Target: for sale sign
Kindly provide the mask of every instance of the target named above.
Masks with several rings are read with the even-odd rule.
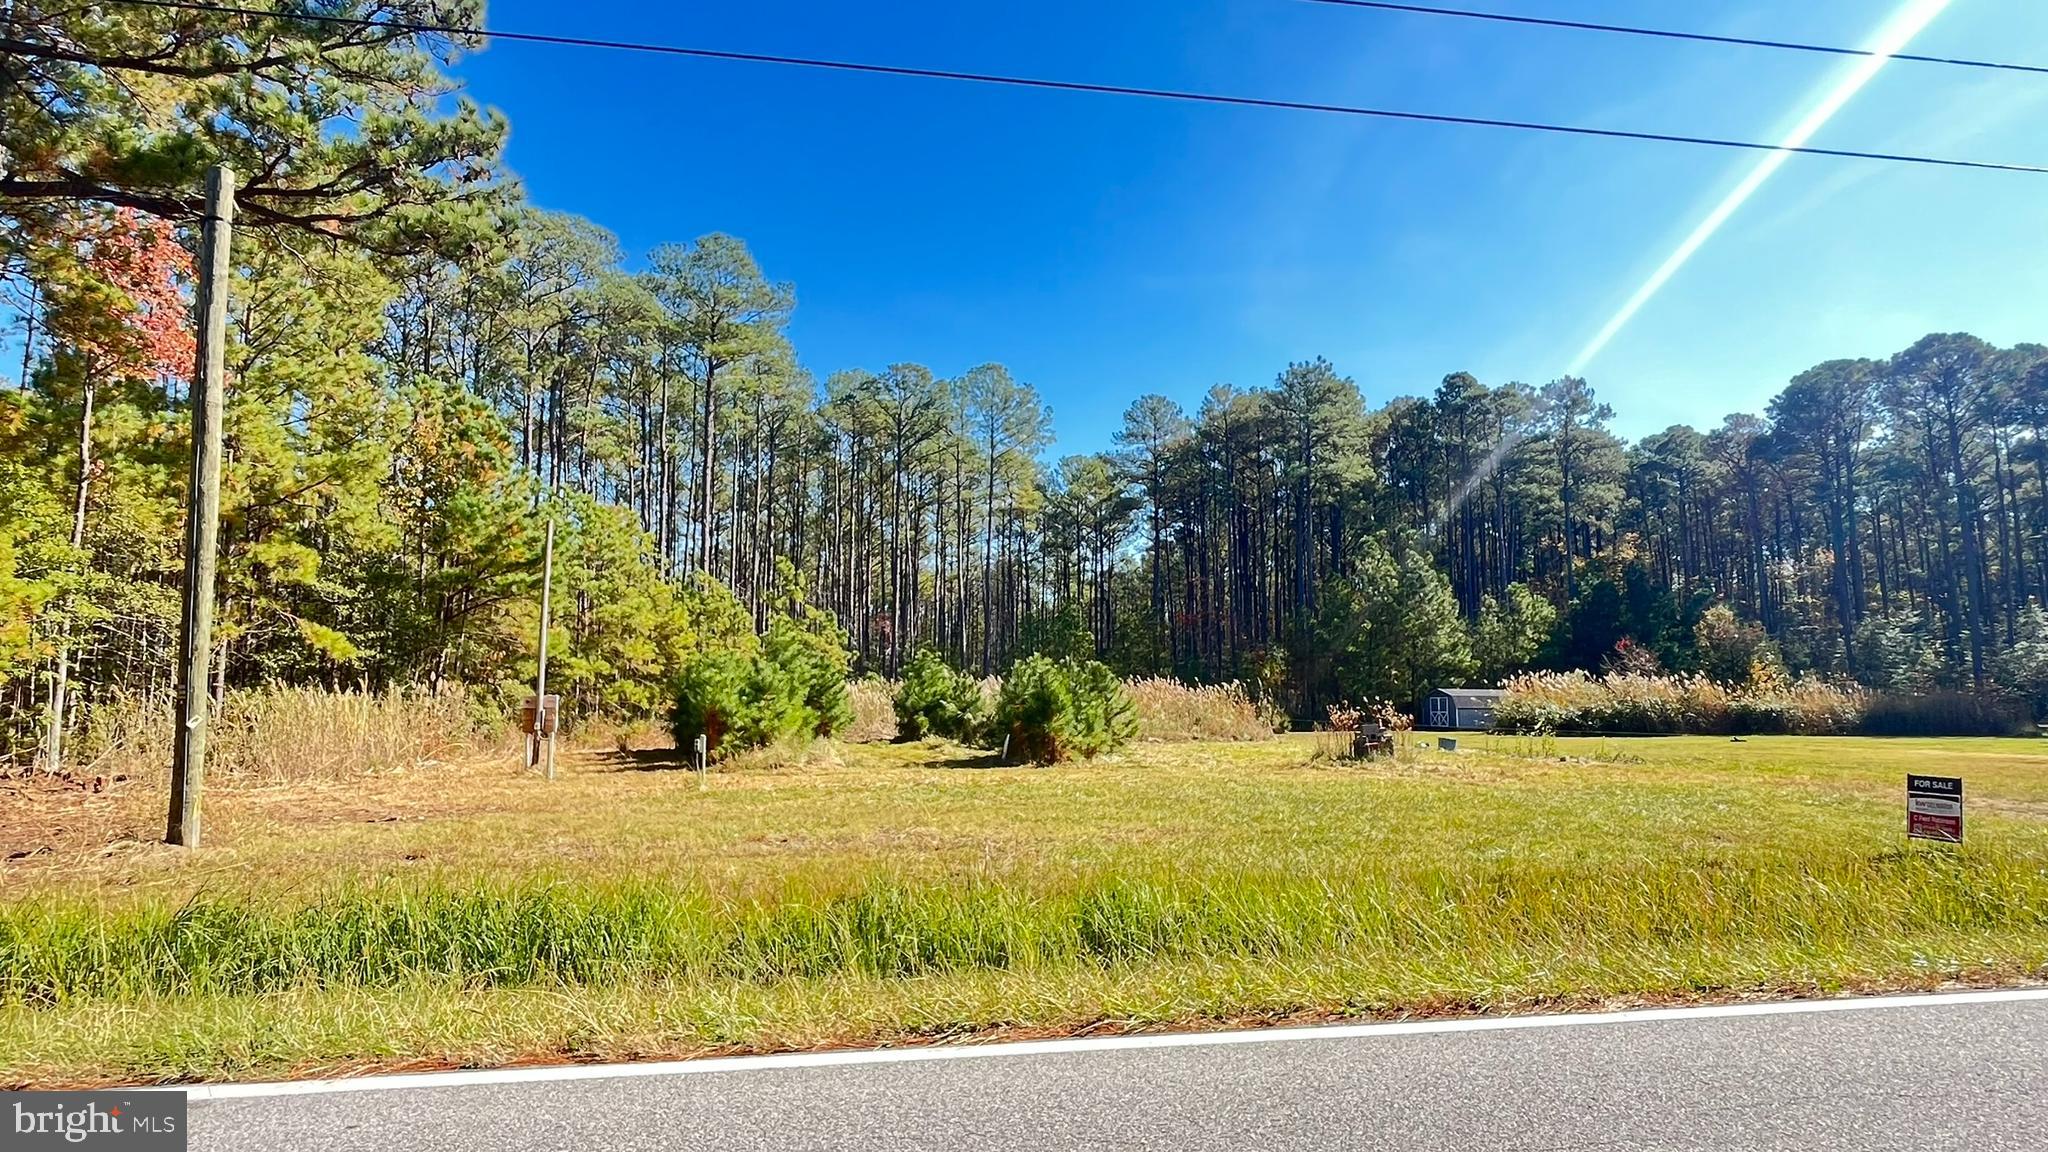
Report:
[[[1907,833],[1909,837],[1951,843],[1961,843],[1963,839],[1963,781],[1959,778],[1909,775],[1907,779]]]

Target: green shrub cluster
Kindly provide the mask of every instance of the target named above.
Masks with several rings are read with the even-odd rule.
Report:
[[[905,666],[893,702],[899,740],[916,740],[935,735],[969,743],[981,738],[986,721],[986,706],[979,682],[970,675],[952,670],[934,649],[922,647]]]
[[[1002,680],[991,709],[980,681],[950,668],[936,651],[923,648],[906,665],[894,699],[898,739],[911,740],[937,735],[1000,750],[1008,760],[1051,764],[1077,757],[1091,757],[1130,742],[1139,732],[1139,711],[1129,688],[1107,666],[1094,660],[1056,659],[1039,653],[1019,659]]]
[[[1017,661],[1004,679],[988,735],[991,742],[1004,742],[1008,757],[1052,764],[1075,756],[1090,757],[1125,744],[1136,735],[1138,726],[1135,706],[1123,683],[1106,665],[1096,661],[1056,661],[1036,654]]]
[[[830,614],[809,606],[795,586],[793,572],[784,572],[785,585],[764,637],[698,653],[682,666],[670,719],[676,747],[687,752],[703,734],[711,758],[782,742],[830,735],[851,725],[855,715],[847,689],[850,661],[846,635]]]

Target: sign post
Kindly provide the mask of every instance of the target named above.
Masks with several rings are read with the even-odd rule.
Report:
[[[706,734],[700,733],[694,738],[692,751],[696,762],[696,767],[699,777],[700,792],[708,786],[708,740]]]
[[[521,726],[526,735],[526,767],[530,769],[544,765],[549,780],[553,778],[554,741],[559,726],[561,697],[555,693],[542,696],[528,696],[523,703],[521,710]]]
[[[1907,778],[1907,834],[1909,838],[1957,844],[1963,842],[1963,780],[1959,778],[1924,776],[1910,773]]]

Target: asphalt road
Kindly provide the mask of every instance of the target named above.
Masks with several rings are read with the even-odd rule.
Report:
[[[359,1150],[382,1152],[633,1152],[1129,1149],[1211,1152],[1224,1149],[1533,1152],[1540,1149],[1912,1150],[2048,1149],[2048,998],[1971,1002],[1939,999],[1844,1011],[1588,1018],[1554,1026],[1435,1031],[1345,1029],[1165,1046],[985,1049],[975,1057],[791,1066],[770,1060],[619,1076],[583,1068],[571,1079],[492,1081],[193,1100],[191,1147],[212,1152]]]

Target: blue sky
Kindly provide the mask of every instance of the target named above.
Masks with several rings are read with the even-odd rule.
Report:
[[[1103,448],[1129,400],[1156,391],[1193,407],[1210,384],[1264,385],[1289,361],[1327,355],[1378,404],[1467,369],[1489,383],[1554,378],[1757,158],[1693,148],[978,86],[500,43],[458,65],[471,95],[511,117],[510,163],[542,207],[582,214],[617,233],[629,253],[719,230],[745,238],[770,276],[796,285],[792,340],[815,373],[915,360],[944,375],[995,360],[1038,387],[1054,409],[1059,453]],[[1383,14],[1284,0],[1040,0],[1027,6],[908,0],[882,5],[766,0],[732,3],[494,0],[493,27],[1623,128],[1776,140],[1850,64],[1825,57]],[[2048,177],[1794,157],[1585,370],[1628,436],[1759,408],[1796,372],[1826,358],[1887,355],[1928,331],[1969,330],[2001,344],[2048,340]],[[2048,164],[2048,78],[1893,62],[1813,140],[1813,144]],[[1741,0],[1689,5],[1593,0],[1489,0],[1500,11],[1846,44],[1865,43],[1901,0]],[[2048,6],[2033,0],[1956,0],[1908,50],[2048,63]]]

